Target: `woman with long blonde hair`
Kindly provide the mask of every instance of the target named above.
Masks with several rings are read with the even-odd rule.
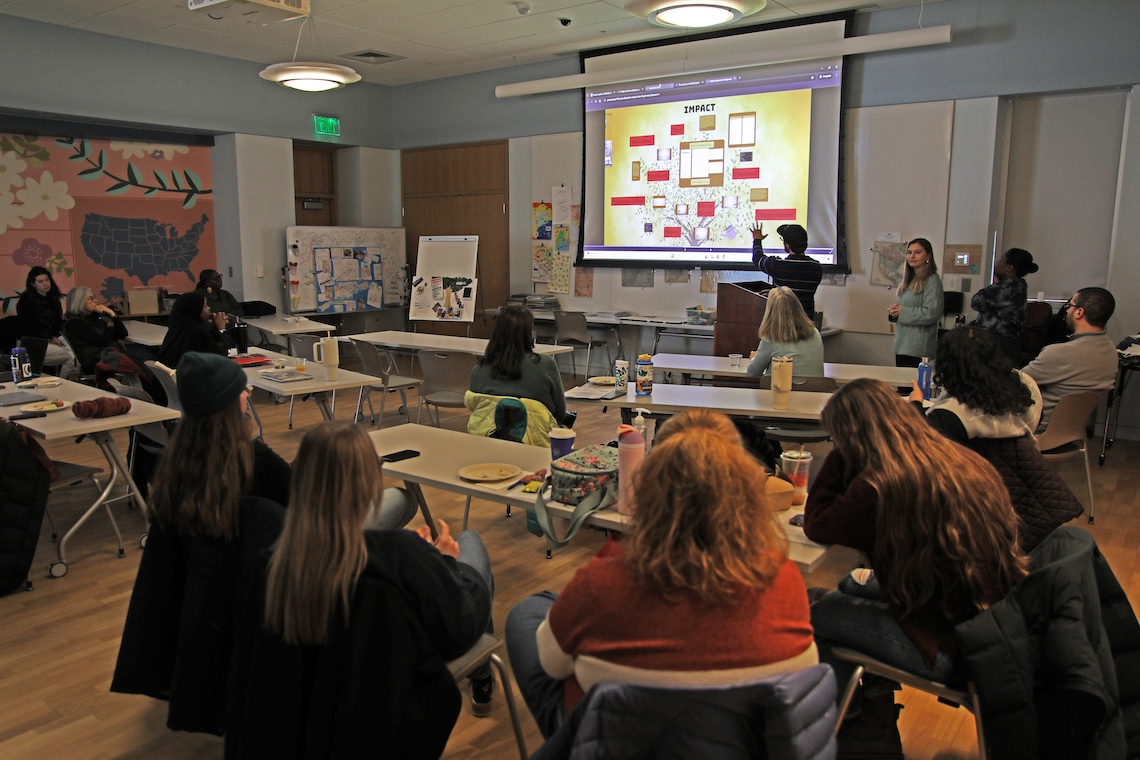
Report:
[[[822,420],[835,445],[812,485],[805,510],[804,531],[811,540],[854,547],[870,558],[875,572],[870,583],[861,585],[850,575],[841,580],[838,591],[828,593],[812,605],[812,621],[825,661],[831,644],[847,645],[908,671],[943,682],[954,670],[953,627],[998,601],[1027,573],[1027,559],[1019,550],[1017,520],[1002,478],[981,456],[943,437],[922,418],[921,413],[881,382],[861,378],[840,387],[824,409]],[[840,677],[851,670],[841,664],[836,669]]]
[[[823,342],[819,332],[804,310],[799,299],[791,289],[785,286],[769,289],[764,317],[758,331],[760,341],[757,349],[752,352],[747,374],[754,377],[769,373],[771,361],[774,357],[792,357],[794,373],[799,375],[820,376],[824,375]]]
[[[938,275],[931,242],[924,238],[915,238],[908,243],[904,276],[898,287],[897,302],[888,307],[888,319],[895,324],[895,335],[891,349],[896,357],[896,367],[917,367],[923,357],[933,357],[936,350],[939,320],[943,317],[944,302],[942,282]]]
[[[486,550],[477,533],[469,530],[452,537],[446,523],[440,520],[438,538],[433,541],[426,526],[418,531],[370,529],[370,521],[384,494],[381,466],[372,442],[363,429],[348,423],[326,423],[309,432],[302,440],[295,463],[291,494],[280,539],[269,560],[265,586],[264,629],[287,647],[347,650],[360,658],[385,657],[429,667],[435,662],[455,658],[469,649],[490,626],[493,581]],[[441,688],[398,682],[393,674],[391,684],[374,684],[337,691],[360,694],[354,712],[369,704],[368,689],[391,689],[403,699],[407,716],[419,716],[433,701],[441,705],[441,722],[452,699],[459,705],[452,679]],[[368,653],[367,642],[357,640],[375,616],[390,617],[404,612],[415,619],[395,621],[390,625],[419,631],[422,641],[401,643],[410,651]],[[379,611],[357,603],[361,582],[380,584],[408,603]],[[375,720],[400,725],[400,715],[383,715]],[[471,680],[490,678],[489,666]],[[487,683],[485,705],[490,708],[490,687]],[[328,698],[314,693],[312,699]]]
[[[765,471],[744,449],[729,419],[717,413],[701,409],[677,415],[662,427],[651,450],[630,484],[634,505],[633,522],[625,540],[610,543],[585,567],[578,571],[559,596],[546,591],[516,604],[507,622],[508,651],[521,692],[545,737],[554,732],[563,711],[570,712],[593,684],[603,680],[648,685],[731,686],[808,667],[818,661],[808,622],[808,606],[802,577],[788,555],[786,535],[764,500]]]

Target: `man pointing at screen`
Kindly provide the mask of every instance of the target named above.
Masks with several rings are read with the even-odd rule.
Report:
[[[808,244],[807,232],[802,226],[794,224],[780,225],[776,233],[782,238],[787,256],[783,259],[765,255],[762,242],[767,236],[763,232],[761,223],[751,227],[753,242],[753,263],[758,269],[771,277],[774,286],[787,286],[793,290],[810,319],[814,319],[815,313],[814,295],[822,277],[822,265],[805,254]]]

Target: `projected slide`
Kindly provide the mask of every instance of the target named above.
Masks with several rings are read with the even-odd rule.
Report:
[[[777,225],[792,222],[807,226],[812,90],[805,89],[710,98],[610,109],[605,111],[604,246],[705,247],[750,247],[749,226],[760,220],[774,233]]]

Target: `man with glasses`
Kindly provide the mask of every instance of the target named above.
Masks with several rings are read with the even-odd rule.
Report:
[[[815,293],[822,279],[822,264],[806,255],[808,236],[806,231],[801,225],[789,224],[778,226],[777,233],[783,241],[786,257],[782,259],[765,254],[761,242],[768,236],[762,232],[762,223],[751,227],[753,242],[753,263],[761,271],[769,275],[774,286],[786,286],[792,289],[803,307],[809,319],[815,319]]]
[[[1038,433],[1044,430],[1055,406],[1063,396],[1085,391],[1111,389],[1114,384],[1118,363],[1117,349],[1105,333],[1105,326],[1115,309],[1115,301],[1110,291],[1097,287],[1089,287],[1078,290],[1062,309],[1065,314],[1065,322],[1072,334],[1067,342],[1046,346],[1034,361],[1022,370],[1037,382],[1042,395],[1043,411]]]

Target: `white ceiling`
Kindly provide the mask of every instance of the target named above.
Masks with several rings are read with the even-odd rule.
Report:
[[[352,65],[368,83],[398,85],[552,60],[583,50],[678,36],[676,32],[653,25],[622,10],[626,0],[526,0],[532,11],[521,16],[515,0],[311,0],[312,19],[301,35],[297,59]],[[268,64],[292,60],[298,41],[300,20],[280,20],[280,13],[240,0],[191,11],[184,0],[0,0],[0,14],[199,52]],[[914,6],[916,26],[919,19],[919,0],[768,0],[766,9],[737,23],[737,27],[852,9],[867,10]],[[402,58],[377,65],[345,59],[364,50]]]

